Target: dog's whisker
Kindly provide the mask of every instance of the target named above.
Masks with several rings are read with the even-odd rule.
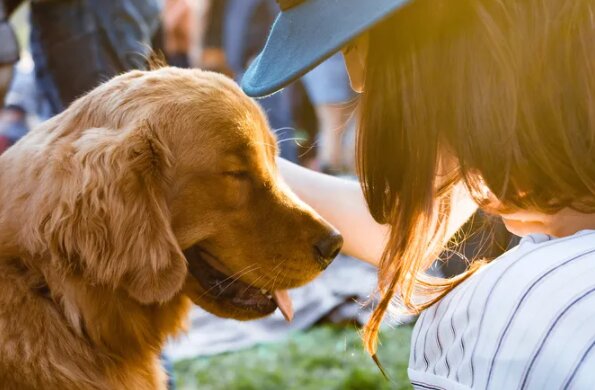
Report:
[[[251,283],[250,284],[243,292],[247,291],[247,289],[251,287],[255,287],[254,285],[264,278],[265,275],[264,274],[260,276],[257,279]],[[275,272],[275,270],[279,268],[286,260],[284,260],[276,265],[270,272],[271,273]],[[272,289],[269,290],[272,291]]]
[[[234,274],[234,275],[216,283],[216,287],[218,287],[227,282],[226,286],[222,288],[222,292],[238,280],[243,276],[260,268],[261,267],[249,268],[251,267],[246,267],[242,272],[238,272]]]
[[[277,144],[280,144],[285,142],[294,141],[300,141],[305,140],[304,138],[296,137],[289,137],[291,138],[286,138],[279,140],[276,141]]]
[[[242,293],[244,293],[251,287],[255,287],[256,282],[257,283],[265,277],[264,273],[251,283],[249,285]],[[287,261],[287,259],[278,263],[269,273],[273,273]],[[264,289],[272,292],[275,290],[271,287],[275,284],[273,282],[270,289]],[[278,273],[279,273],[283,270],[279,270]]]
[[[278,265],[275,265],[275,267],[273,267],[272,272],[273,272],[283,265],[287,262],[287,259],[284,260],[280,262],[276,264]]]
[[[284,284],[286,278],[286,274],[279,274],[280,277],[281,275],[280,284]]]
[[[220,290],[217,296],[219,296],[228,288],[232,285],[243,276],[247,275],[248,273],[253,272],[261,268],[259,265],[258,267],[248,270],[239,275],[238,275],[225,286],[226,287],[221,288],[219,287],[221,283],[219,283],[216,285]]]
[[[270,289],[273,290],[274,290],[276,283],[276,281],[279,276],[280,270],[276,272],[278,273],[273,274],[275,275],[274,276],[270,282]]]
[[[284,273],[282,273],[279,271],[273,283],[276,283],[277,281],[281,282],[278,284],[283,284],[285,280],[286,276]],[[280,276],[280,280],[279,278]]]
[[[241,270],[229,276],[225,279],[221,281],[217,282],[217,283],[206,290],[198,297],[199,299],[203,297],[214,289],[219,287],[222,284],[226,282],[231,279],[233,279],[230,284],[223,288],[223,291],[236,281],[239,277],[243,276],[247,273],[254,271],[261,268],[255,264],[250,264]]]
[[[251,283],[247,285],[247,287],[240,293],[243,294],[248,290],[248,289],[256,287],[254,285],[260,281],[260,280],[265,276],[261,275]]]
[[[287,262],[287,259],[284,260],[280,262],[276,264],[278,265],[275,265],[271,271],[271,273],[275,272],[276,271]],[[281,272],[281,270],[277,271],[280,272]]]
[[[279,127],[281,128],[271,129],[271,132],[276,135],[277,134],[282,131],[289,130],[293,130],[293,131],[297,130],[293,127]]]
[[[319,141],[315,141],[298,156],[301,158],[305,156],[312,151],[315,147],[319,145]],[[302,146],[301,144],[300,146]]]
[[[293,137],[293,138],[282,139],[282,140],[277,141],[277,146],[287,142],[294,142],[299,145],[301,146],[300,140],[301,141],[306,141],[305,139],[297,137]]]
[[[219,285],[231,279],[234,279],[234,282],[238,278],[253,270],[253,269],[257,269],[261,267],[256,264],[251,264],[229,276],[221,281],[220,281],[216,284]]]
[[[285,259],[277,264],[273,269],[272,272],[273,272],[278,269],[278,270],[273,279],[271,283],[271,290],[274,290],[275,283],[277,279],[282,271],[283,270],[279,268],[286,262],[287,262],[287,259]]]

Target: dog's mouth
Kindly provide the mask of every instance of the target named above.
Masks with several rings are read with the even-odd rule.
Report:
[[[222,266],[216,257],[197,245],[195,245],[183,251],[188,263],[189,272],[204,290],[201,297],[207,297],[216,302],[224,302],[241,310],[259,314],[263,316],[269,315],[279,308],[286,320],[291,321],[293,314],[292,302],[286,290],[269,291],[244,282],[240,278],[242,273],[228,274],[220,270]]]

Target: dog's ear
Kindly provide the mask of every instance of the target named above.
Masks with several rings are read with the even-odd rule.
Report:
[[[145,304],[169,301],[182,288],[187,272],[186,261],[171,229],[170,212],[166,200],[172,157],[168,148],[147,122],[136,127],[123,131],[99,128],[87,130],[78,140],[74,142],[62,169],[56,170],[57,182],[61,184],[60,193],[56,198],[59,202],[42,223],[43,234],[57,266],[67,266],[69,272],[79,272],[88,282],[116,289],[125,289],[133,299]]]

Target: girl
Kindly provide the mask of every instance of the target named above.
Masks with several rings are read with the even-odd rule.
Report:
[[[365,347],[374,355],[378,328],[392,301],[408,312],[422,312],[412,338],[409,374],[414,387],[422,389],[595,388],[595,207],[595,2],[591,0],[352,0],[280,0],[282,12],[261,55],[254,62],[242,84],[249,95],[269,94],[302,74],[342,46],[353,88],[363,93],[358,135],[358,159],[361,187],[281,162],[281,172],[291,188],[343,232],[346,252],[378,265],[380,301],[365,329]],[[476,260],[465,274],[446,280],[430,277],[425,272],[446,241],[472,212],[469,199],[486,211],[501,216],[509,231],[524,237],[519,245],[487,266]]]

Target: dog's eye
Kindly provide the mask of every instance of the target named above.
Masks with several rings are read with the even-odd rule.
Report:
[[[238,180],[246,180],[250,178],[249,173],[248,171],[228,171],[230,172],[225,172],[224,175]]]

